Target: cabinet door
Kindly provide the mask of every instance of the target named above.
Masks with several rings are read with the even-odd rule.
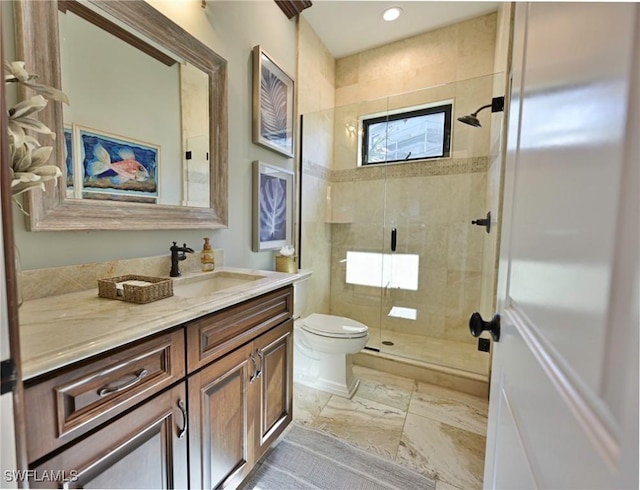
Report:
[[[192,488],[209,489],[238,484],[250,470],[255,460],[253,448],[253,414],[249,408],[254,404],[248,380],[257,373],[256,364],[249,359],[253,356],[250,343],[232,352],[189,377],[188,382],[189,395],[190,445],[190,484]]]
[[[256,419],[256,443],[257,458],[259,458],[288,425],[292,419],[292,320],[288,320],[278,327],[273,329],[257,338],[254,342],[256,356],[260,362],[258,374],[256,380],[259,396],[255,406],[257,410]]]
[[[160,394],[119,419],[115,420],[88,437],[69,447],[35,468],[30,480],[30,488],[108,488],[117,489],[156,488],[160,489],[187,488],[187,457],[185,395],[185,384],[181,383],[173,388]]]

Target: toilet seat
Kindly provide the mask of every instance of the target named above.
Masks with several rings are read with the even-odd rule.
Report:
[[[347,318],[337,316],[314,313],[300,321],[300,328],[312,334],[332,338],[346,338],[350,339],[366,337],[368,334],[368,327],[360,322]]]

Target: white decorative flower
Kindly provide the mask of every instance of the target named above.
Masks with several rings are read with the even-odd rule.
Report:
[[[8,130],[10,153],[10,161],[12,177],[11,186],[12,194],[15,196],[35,188],[45,190],[44,182],[53,179],[55,183],[62,174],[58,166],[46,164],[53,150],[52,146],[42,146],[38,140],[24,131],[26,130],[50,136],[55,139],[55,133],[43,123],[33,116],[45,108],[49,99],[63,102],[69,104],[67,96],[60,90],[34,82],[38,77],[27,72],[23,61],[10,62],[5,62],[5,83],[18,83],[29,88],[39,94],[19,102],[8,110]]]

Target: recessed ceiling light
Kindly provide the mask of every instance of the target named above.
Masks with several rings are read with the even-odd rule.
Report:
[[[392,7],[387,9],[383,12],[382,17],[385,21],[392,21],[398,18],[402,12],[402,9],[398,7]]]

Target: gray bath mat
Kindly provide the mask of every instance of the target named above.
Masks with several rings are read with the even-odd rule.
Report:
[[[380,490],[387,489],[410,490],[435,490],[434,481],[395,463],[362,450],[340,440],[315,430],[294,425],[286,435],[241,487],[244,490],[288,490],[301,489],[352,490],[363,489]]]

